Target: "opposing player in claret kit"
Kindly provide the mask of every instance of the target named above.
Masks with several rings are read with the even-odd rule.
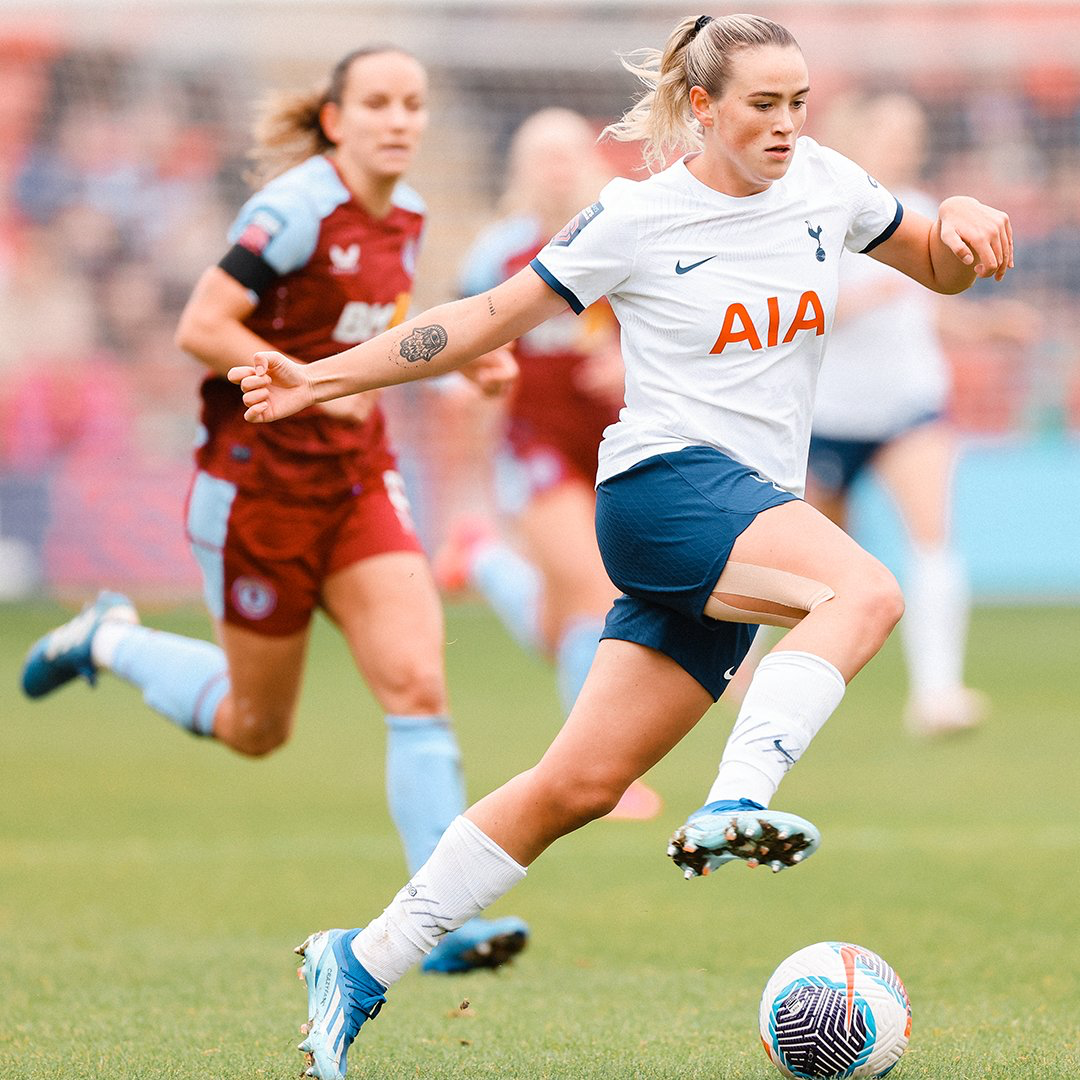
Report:
[[[418,870],[465,803],[459,751],[450,721],[442,654],[445,636],[439,597],[416,532],[374,394],[313,407],[284,425],[258,429],[244,422],[240,392],[223,377],[230,367],[270,345],[305,363],[400,323],[407,310],[425,215],[424,202],[401,179],[415,156],[427,118],[427,74],[416,59],[395,47],[354,50],[337,64],[326,88],[273,101],[262,121],[255,157],[262,186],[242,208],[230,231],[231,249],[201,276],[181,318],[177,342],[211,369],[202,386],[202,433],[187,511],[187,530],[221,646],[143,627],[129,598],[108,592],[34,646],[23,670],[23,689],[38,698],[81,675],[93,684],[99,670],[111,671],[142,689],[146,703],[178,726],[250,756],[262,756],[286,742],[291,732],[314,609],[320,606],[340,629],[362,674],[386,714],[388,799],[410,871]],[[520,919],[472,920],[426,959],[425,971],[452,972],[500,965],[524,947],[528,929]],[[496,353],[466,370],[486,389],[499,389],[516,371],[512,356]],[[433,334],[419,348],[433,348]]]
[[[630,783],[663,757],[703,716],[747,651],[752,624],[777,623],[791,629],[760,665],[743,702],[707,800],[676,832],[668,851],[689,877],[737,860],[783,869],[814,853],[820,836],[809,820],[768,807],[780,782],[842,699],[847,681],[876,653],[903,612],[902,594],[890,573],[802,498],[815,380],[837,294],[838,267],[843,250],[869,252],[937,293],[959,293],[980,277],[1001,279],[1014,260],[1008,216],[965,196],[946,199],[933,220],[904,210],[893,195],[852,161],[800,135],[810,89],[806,62],[788,30],[760,16],[682,19],[665,45],[632,65],[651,89],[610,132],[620,139],[644,139],[647,162],[661,166],[667,151],[690,151],[642,182],[616,179],[518,274],[482,295],[435,308],[374,340],[307,367],[276,353],[261,353],[228,374],[243,387],[248,420],[261,425],[341,395],[445,372],[514,338],[568,307],[577,312],[606,295],[621,325],[627,404],[600,446],[596,530],[607,572],[623,592],[610,611],[595,661],[567,722],[539,763],[472,806],[451,825],[426,863],[366,928],[318,932],[301,946],[311,996],[302,1050],[309,1055],[308,1074],[327,1080],[344,1075],[346,1051],[363,1023],[380,1008],[388,988],[451,931],[508,891],[552,842],[609,811]]]
[[[604,430],[616,421],[623,401],[623,372],[617,324],[609,304],[601,298],[578,317],[568,309],[513,343],[520,373],[507,399],[505,437],[495,453],[494,486],[501,520],[513,534],[514,543],[484,519],[466,517],[455,523],[433,560],[437,583],[449,592],[469,586],[481,593],[519,644],[552,660],[561,703],[568,714],[592,664],[606,616],[617,592],[604,569],[595,539],[595,478],[598,449]],[[593,201],[614,173],[601,156],[593,126],[582,116],[564,108],[547,108],[530,115],[512,137],[508,155],[508,181],[501,203],[505,214],[479,235],[464,259],[461,283],[464,296],[485,293],[526,266],[580,205]],[[633,782],[607,817],[644,821],[659,814],[663,801],[643,780]]]

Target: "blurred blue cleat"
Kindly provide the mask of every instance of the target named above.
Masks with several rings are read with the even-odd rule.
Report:
[[[294,951],[305,959],[297,974],[306,982],[308,993],[308,1020],[300,1029],[305,1038],[298,1047],[305,1055],[305,1070],[302,1075],[323,1080],[341,1080],[347,1072],[346,1054],[363,1024],[377,1015],[385,1001],[386,988],[373,977],[353,955],[351,944],[359,930],[334,929],[313,933]]]
[[[137,624],[139,619],[136,609],[127,597],[119,593],[103,591],[76,616],[44,636],[31,649],[24,664],[21,683],[24,693],[31,698],[39,698],[79,676],[85,678],[92,686],[96,684],[96,670],[91,653],[91,645],[94,634],[103,622],[114,621]]]
[[[529,932],[527,924],[515,916],[492,920],[475,917],[445,937],[422,963],[421,970],[426,973],[440,973],[449,974],[462,973],[481,968],[495,968],[507,963],[526,947]]]
[[[666,851],[687,878],[707,875],[716,868],[734,860],[742,860],[751,868],[765,863],[775,872],[797,864],[815,852],[820,842],[820,834],[813,824],[797,816],[768,809],[749,799],[715,801],[704,806],[690,815],[686,823],[673,834]]]

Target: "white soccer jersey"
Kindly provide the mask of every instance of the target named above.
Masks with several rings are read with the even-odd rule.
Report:
[[[803,491],[815,382],[836,298],[841,250],[865,251],[890,236],[903,215],[899,202],[853,162],[805,137],[800,139],[788,173],[762,193],[740,198],[721,194],[693,177],[683,160],[643,181],[613,180],[596,204],[580,213],[530,264],[578,313],[601,296],[608,296],[622,329],[622,349],[626,370],[626,404],[617,422],[606,430],[600,453],[598,483],[653,455],[695,445],[713,446],[796,494]]]
[[[924,417],[944,410],[949,386],[948,365],[936,329],[936,296],[903,274],[870,258],[850,255],[841,260],[840,285],[841,307],[847,289],[859,307],[851,317],[838,320],[831,334],[819,380],[813,420],[814,433],[833,438],[874,441],[890,438]],[[935,220],[938,204],[921,192],[902,192],[903,205]],[[880,297],[879,303],[863,303],[868,296]]]

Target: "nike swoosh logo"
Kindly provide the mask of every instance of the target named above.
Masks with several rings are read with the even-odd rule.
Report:
[[[788,750],[783,747],[781,739],[774,739],[774,746],[777,751],[783,755],[783,757],[793,764],[795,764],[795,758],[790,754]]]
[[[732,667],[725,671],[723,678],[727,681],[731,680],[735,673],[735,669],[736,668]]]
[[[685,274],[692,270],[716,257],[716,255],[713,255],[699,261],[686,266],[682,266],[680,261],[677,261],[675,269],[676,274],[681,275]]]

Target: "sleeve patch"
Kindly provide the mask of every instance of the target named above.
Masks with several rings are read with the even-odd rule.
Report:
[[[557,234],[550,241],[551,246],[568,247],[582,230],[603,211],[604,207],[599,201],[581,211]]]
[[[256,255],[261,256],[274,238],[285,226],[285,219],[268,207],[259,207],[252,212],[247,223],[237,238],[236,243]]]

